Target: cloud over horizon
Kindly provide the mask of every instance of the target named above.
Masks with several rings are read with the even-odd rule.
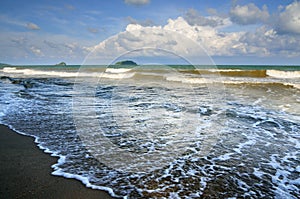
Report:
[[[221,18],[217,16],[207,17],[202,16],[197,10],[191,8],[191,9],[188,10],[184,16],[184,19],[191,25],[209,26],[214,27],[222,25],[225,25],[224,18]]]
[[[229,13],[230,19],[234,22],[238,24],[245,25],[259,23],[263,23],[268,21],[270,16],[266,5],[263,6],[262,9],[259,9],[255,4],[251,3],[243,6],[237,5],[231,8],[230,12]]]
[[[266,5],[250,3],[240,4],[236,3],[221,11],[216,7],[208,6],[202,10],[190,4],[183,9],[174,8],[166,6],[157,7],[157,2],[146,0],[125,0],[118,5],[107,4],[110,13],[107,15],[106,11],[92,7],[88,9],[79,9],[80,5],[75,3],[71,5],[61,4],[55,7],[42,7],[43,12],[36,9],[34,13],[23,18],[21,16],[4,13],[0,14],[0,25],[3,29],[0,33],[1,53],[0,60],[24,60],[65,59],[81,62],[90,51],[96,48],[106,51],[103,55],[115,55],[143,47],[163,48],[185,56],[197,54],[186,41],[191,40],[203,47],[212,57],[221,56],[227,59],[254,57],[269,60],[280,57],[288,61],[291,58],[300,58],[300,4],[297,0],[289,4]],[[124,12],[111,11],[109,6],[127,8]],[[154,9],[150,13],[147,9]],[[140,6],[148,4],[145,8]],[[149,56],[149,53],[142,56]]]
[[[284,10],[284,11],[279,14],[277,23],[276,24],[278,32],[283,33],[289,33],[296,34],[300,34],[300,2],[296,1],[291,4],[288,5]]]
[[[182,55],[189,56],[186,52],[188,52],[189,46],[184,42],[181,41],[179,36],[176,41],[167,31],[171,31],[181,35],[181,38],[189,38],[198,43],[212,56],[244,56],[271,57],[278,56],[295,57],[300,56],[300,37],[296,35],[292,36],[288,36],[280,34],[276,31],[276,27],[263,24],[253,31],[224,31],[221,27],[232,26],[231,16],[227,17],[209,16],[202,16],[194,10],[189,9],[184,17],[179,17],[175,19],[169,19],[167,24],[163,26],[149,26],[145,27],[137,23],[127,25],[126,30],[105,41],[101,42],[93,48],[101,49],[102,52],[116,56],[125,52],[138,48],[150,46],[151,47],[171,50],[175,53]],[[260,10],[257,8],[252,7],[253,12],[247,15],[240,24],[246,25],[261,22],[268,19],[269,15],[265,13],[267,9]],[[286,14],[294,11],[293,4],[291,9],[289,4],[281,16],[285,16]],[[256,12],[261,13],[258,16]],[[162,35],[160,38],[156,35]],[[189,52],[191,56],[194,53]]]

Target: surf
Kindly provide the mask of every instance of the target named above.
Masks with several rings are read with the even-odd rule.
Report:
[[[272,70],[267,70],[266,74],[270,77],[281,78],[287,79],[294,78],[300,78],[300,71],[288,71]]]

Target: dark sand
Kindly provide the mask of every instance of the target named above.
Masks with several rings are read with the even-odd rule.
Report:
[[[105,199],[112,198],[109,194],[103,191],[87,188],[79,181],[72,179],[68,179],[51,175],[52,170],[51,166],[57,162],[57,158],[51,156],[42,152],[36,145],[33,138],[21,135],[14,132],[5,126],[0,125],[0,179],[1,183],[0,188],[0,198],[53,198],[57,199],[64,198],[68,199],[77,198],[94,198]]]

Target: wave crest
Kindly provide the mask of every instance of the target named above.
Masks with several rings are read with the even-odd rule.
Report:
[[[279,78],[300,78],[300,71],[287,71],[271,70],[267,70],[267,75],[272,77]]]

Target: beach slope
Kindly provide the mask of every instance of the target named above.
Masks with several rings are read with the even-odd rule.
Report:
[[[0,190],[0,198],[69,198],[93,198],[106,199],[113,198],[106,193],[107,192],[87,188],[79,181],[72,179],[66,179],[62,177],[52,176],[51,173],[52,171],[51,166],[57,162],[57,158],[51,156],[42,152],[36,145],[33,138],[21,135],[11,130],[7,126],[0,125],[0,179],[1,183]]]

